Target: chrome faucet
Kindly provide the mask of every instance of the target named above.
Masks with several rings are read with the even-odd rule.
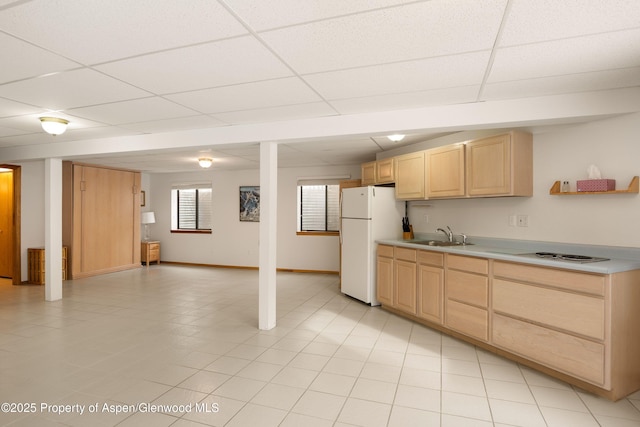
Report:
[[[447,231],[441,228],[439,228],[435,231],[439,232],[443,232],[446,235],[449,242],[453,242],[454,241],[453,236],[453,232],[449,226],[447,226]]]

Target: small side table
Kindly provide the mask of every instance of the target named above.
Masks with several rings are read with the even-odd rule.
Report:
[[[147,268],[151,262],[155,262],[160,265],[160,241],[142,241],[141,244],[141,262],[147,264]]]

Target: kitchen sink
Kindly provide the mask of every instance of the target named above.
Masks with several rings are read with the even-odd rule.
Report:
[[[453,242],[445,241],[433,240],[429,240],[427,241],[416,241],[411,243],[413,243],[431,246],[449,247],[454,246],[461,246],[472,245],[471,243]]]

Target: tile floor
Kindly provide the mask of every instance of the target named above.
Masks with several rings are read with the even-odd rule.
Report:
[[[64,283],[64,300],[45,303],[42,287],[0,284],[0,401],[14,404],[0,412],[0,425],[23,426],[296,426],[452,426],[596,426],[623,427],[640,426],[640,392],[614,403],[574,389],[566,384],[379,309],[363,305],[338,293],[336,275],[278,273],[278,326],[269,332],[257,330],[257,271],[161,265]]]

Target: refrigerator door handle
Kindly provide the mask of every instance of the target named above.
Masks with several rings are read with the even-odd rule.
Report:
[[[339,244],[342,245],[343,241],[342,230],[342,210],[343,194],[343,190],[341,190],[339,200],[339,213],[340,215],[338,225],[339,240]]]

